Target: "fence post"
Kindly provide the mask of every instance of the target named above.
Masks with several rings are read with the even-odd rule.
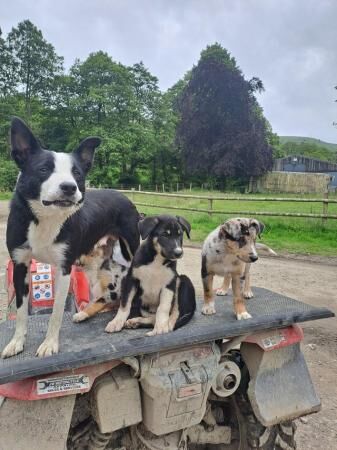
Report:
[[[192,190],[192,183],[190,183],[190,193]]]
[[[162,187],[162,192],[165,192],[165,185],[163,182]]]
[[[177,183],[177,193],[179,190],[179,183]]]
[[[131,188],[132,192],[131,194],[131,198],[134,203],[135,199],[135,188]]]
[[[323,201],[323,214],[326,215],[328,214],[328,198],[329,194],[327,190],[323,195],[324,200]],[[322,224],[325,225],[327,224],[327,218],[322,218]]]
[[[138,191],[141,191],[141,185],[139,183],[138,187]]]
[[[208,210],[209,208],[208,214],[211,218],[212,215],[213,204],[213,200],[212,198],[208,198]]]

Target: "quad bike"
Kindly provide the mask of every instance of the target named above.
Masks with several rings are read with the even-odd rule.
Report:
[[[204,317],[198,312],[188,325],[165,335],[147,337],[144,330],[127,330],[111,335],[104,333],[104,326],[111,318],[111,313],[100,314],[86,322],[74,324],[71,319],[73,312],[82,309],[89,300],[89,289],[83,273],[74,267],[68,305],[60,335],[60,354],[38,359],[34,354],[46,331],[49,315],[40,313],[51,307],[52,301],[41,304],[41,296],[34,299],[34,292],[45,293],[36,287],[36,274],[49,272],[48,284],[54,281],[52,268],[42,268],[33,263],[32,269],[30,312],[27,342],[23,353],[12,358],[0,361],[0,450],[147,450],[192,450],[295,449],[295,418],[320,410],[320,401],[314,389],[300,346],[304,334],[297,323],[334,316],[327,308],[317,308],[261,288],[254,288],[255,298],[250,300],[248,307],[253,319],[238,322],[231,310],[231,298],[217,300],[217,315]],[[10,312],[9,319],[0,325],[0,349],[11,339],[14,329],[14,311]],[[10,264],[8,270],[8,292],[10,301],[14,298]],[[53,286],[50,294],[46,300],[52,299]]]

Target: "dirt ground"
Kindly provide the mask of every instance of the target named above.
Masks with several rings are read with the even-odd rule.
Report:
[[[322,400],[322,410],[318,413],[298,420],[297,443],[299,450],[315,450],[319,448],[323,450],[337,450],[337,325],[336,318],[303,323],[305,337],[302,347],[314,384]],[[258,262],[252,266],[252,285],[267,288],[313,305],[326,306],[337,314],[337,258],[312,258],[288,257],[260,258]],[[198,295],[202,295],[200,275],[200,248],[185,248],[185,254],[180,263],[179,271],[190,276],[195,286]],[[8,206],[7,202],[0,202],[0,267],[4,267],[7,257],[7,251],[5,245],[5,224]],[[218,279],[216,284],[220,286],[222,280]]]

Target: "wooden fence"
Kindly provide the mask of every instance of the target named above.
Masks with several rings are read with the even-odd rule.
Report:
[[[232,215],[261,216],[315,218],[322,219],[323,223],[330,219],[337,219],[337,214],[329,214],[328,211],[329,204],[337,204],[337,199],[329,199],[327,192],[322,199],[311,198],[304,199],[302,198],[277,198],[246,196],[235,196],[231,195],[225,196],[202,196],[186,194],[177,194],[153,192],[133,190],[119,190],[129,195],[136,206],[140,206],[167,209],[206,213],[210,216],[213,214]],[[244,201],[267,202],[286,202],[309,203],[322,203],[322,213],[304,213],[263,211],[241,211],[219,210],[213,208],[213,201],[236,201],[240,202]],[[205,200],[208,202],[208,208],[194,208],[181,206],[167,205],[162,205],[139,202],[135,198],[140,195],[144,195],[157,197],[186,199]]]

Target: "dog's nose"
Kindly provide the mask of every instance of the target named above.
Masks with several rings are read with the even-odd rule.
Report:
[[[254,254],[250,254],[249,257],[251,262],[254,262],[258,260],[258,256]]]
[[[178,247],[174,249],[174,255],[177,257],[181,257],[183,253],[183,252],[182,248]]]
[[[77,185],[71,182],[64,182],[60,184],[60,189],[62,190],[63,194],[67,196],[71,196],[75,193],[77,189]]]

